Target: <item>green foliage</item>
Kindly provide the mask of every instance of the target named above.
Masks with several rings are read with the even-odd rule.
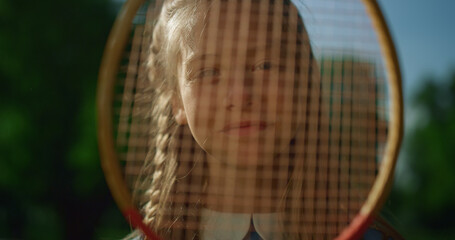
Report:
[[[116,10],[109,0],[47,1],[0,1],[0,152],[0,239],[98,239],[107,236],[120,239],[129,229],[113,202],[105,184],[98,157],[96,137],[95,94],[99,64],[109,30],[112,24]],[[98,228],[105,229],[99,234]]]
[[[453,192],[455,184],[455,150],[454,146],[455,140],[455,71],[445,79],[438,79],[434,77],[426,78],[425,83],[414,96],[411,107],[417,112],[416,122],[406,134],[404,144],[405,155],[401,160],[405,166],[405,173],[410,179],[405,183],[398,183],[390,198],[393,203],[392,210],[400,221],[399,228],[410,239],[455,239],[455,218],[455,196]]]
[[[39,1],[5,1],[0,1],[0,172],[0,239],[118,239],[131,231],[114,204],[107,189],[99,163],[96,139],[95,112],[95,91],[99,64],[106,39],[116,11],[110,0]],[[437,81],[432,76],[416,95],[411,106],[419,112],[417,124],[408,131],[405,138],[403,162],[409,180],[393,189],[388,206],[398,220],[398,228],[409,239],[455,239],[455,219],[455,196],[453,192],[455,184],[455,146],[455,72],[449,78]]]

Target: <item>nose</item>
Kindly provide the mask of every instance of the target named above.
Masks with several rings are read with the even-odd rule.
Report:
[[[232,71],[227,90],[227,95],[225,101],[225,103],[227,110],[233,110],[250,111],[252,107],[253,103],[253,83],[254,83],[252,74],[247,70]]]

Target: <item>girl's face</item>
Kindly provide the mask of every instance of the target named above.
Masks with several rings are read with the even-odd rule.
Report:
[[[279,156],[287,156],[289,145],[295,134],[300,109],[297,99],[303,98],[293,89],[298,85],[302,86],[307,84],[307,66],[296,66],[296,53],[309,53],[309,46],[303,46],[296,43],[297,36],[305,33],[297,33],[297,10],[293,7],[289,7],[289,15],[285,17],[282,11],[269,11],[263,1],[248,4],[240,1],[224,2],[215,1],[211,6],[206,17],[199,21],[193,32],[191,50],[185,49],[179,71],[179,87],[181,99],[174,99],[174,113],[178,123],[188,125],[196,141],[209,155],[209,161],[242,168],[274,165]],[[309,59],[302,54],[301,58]],[[289,28],[283,29],[284,24]]]

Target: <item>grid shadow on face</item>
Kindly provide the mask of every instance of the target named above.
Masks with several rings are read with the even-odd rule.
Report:
[[[256,214],[273,213],[278,221],[270,228],[275,236],[315,239],[332,239],[351,223],[365,201],[375,180],[386,143],[388,118],[388,94],[385,82],[385,73],[374,31],[366,24],[369,20],[360,2],[350,1],[339,11],[336,0],[328,0],[323,4],[308,2],[304,7],[299,3],[272,1],[214,1],[209,7],[205,4],[195,5],[195,11],[176,10],[171,18],[177,33],[189,29],[191,34],[170,42],[179,46],[179,65],[175,74],[165,72],[163,65],[150,63],[150,47],[158,36],[146,36],[154,32],[146,26],[160,15],[150,6],[147,16],[137,17],[139,23],[135,26],[116,89],[115,115],[117,146],[125,171],[125,178],[145,216],[151,215],[150,224],[160,223],[159,229],[161,233],[174,239],[202,235],[213,226],[205,225],[202,213],[206,209],[220,213],[248,214],[248,219]],[[175,119],[176,109],[181,109],[186,116],[187,124],[178,124]],[[163,74],[163,79],[150,79],[150,70]],[[173,83],[163,87],[159,81],[172,81],[164,76],[177,76]],[[188,28],[180,14],[194,20],[194,24]],[[160,51],[160,59],[167,58],[166,51]],[[147,212],[154,206],[157,210],[152,214]],[[177,106],[172,101],[181,101]]]

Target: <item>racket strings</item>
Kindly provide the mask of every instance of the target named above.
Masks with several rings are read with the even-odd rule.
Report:
[[[279,105],[277,101],[263,102],[260,97],[266,93],[277,94],[278,84],[255,83],[252,94],[262,112],[304,114],[297,119],[287,119],[292,126],[280,132],[272,131],[262,138],[256,139],[257,147],[269,145],[274,147],[262,154],[273,154],[283,140],[279,136],[296,134],[293,144],[272,168],[252,168],[249,175],[239,178],[238,182],[253,185],[253,190],[240,192],[249,197],[242,200],[235,199],[237,185],[230,184],[229,179],[238,178],[241,172],[219,168],[219,177],[211,177],[211,183],[221,187],[210,196],[207,192],[209,166],[205,153],[186,126],[180,127],[177,139],[177,157],[180,161],[175,170],[175,185],[170,194],[172,203],[162,211],[171,220],[164,225],[173,229],[199,230],[200,216],[199,209],[212,199],[220,204],[219,196],[232,198],[232,205],[227,205],[222,201],[221,211],[232,211],[239,207],[244,210],[255,208],[265,212],[278,210],[277,203],[282,203],[285,207],[284,221],[292,222],[281,231],[304,233],[316,237],[333,238],[345,228],[358,213],[368,194],[376,176],[387,135],[387,117],[385,113],[387,94],[380,64],[374,57],[364,58],[377,51],[365,47],[362,42],[373,36],[355,38],[361,45],[360,50],[349,51],[345,57],[343,50],[332,46],[333,36],[329,37],[323,33],[319,36],[329,42],[327,47],[314,46],[325,55],[313,57],[304,47],[295,45],[297,32],[291,30],[282,32],[282,25],[295,24],[300,18],[291,19],[282,17],[282,4],[260,5],[261,8],[271,9],[263,16],[251,16],[254,6],[233,3],[227,9],[227,15],[242,19],[239,23],[262,19],[273,19],[273,25],[258,26],[267,29],[264,36],[253,31],[261,31],[238,25],[227,26],[229,30],[220,30],[219,19],[206,25],[207,43],[204,49],[221,50],[225,67],[233,64],[246,65],[248,61],[243,49],[229,50],[235,48],[235,41],[207,41],[221,35],[234,38],[246,33],[254,36],[253,41],[257,42],[268,36],[282,35],[278,39],[268,51],[271,58],[286,58],[283,72],[274,73],[270,78],[302,78],[307,80],[297,86],[293,83],[284,86],[282,95],[292,104]],[[150,185],[150,176],[162,174],[150,168],[147,174],[141,173],[147,153],[153,155],[157,149],[150,149],[158,141],[168,142],[169,139],[155,139],[149,128],[154,128],[149,118],[144,118],[142,111],[148,111],[155,106],[140,104],[141,100],[134,96],[148,88],[146,63],[149,41],[142,24],[135,26],[128,59],[120,77],[118,97],[118,112],[117,143],[125,170],[126,181],[132,190],[145,193]],[[317,24],[356,30],[370,26],[359,21],[353,23],[330,19],[318,20]],[[320,7],[313,10],[327,14],[336,12],[341,17],[349,13],[357,17],[362,16],[362,11],[356,8],[337,11]],[[239,143],[223,142],[217,145],[227,145],[229,158],[236,158],[240,153]],[[232,115],[223,109],[218,117],[226,122],[242,118],[240,111]],[[199,102],[200,109],[215,109],[215,101]],[[211,125],[209,118],[200,118],[197,126]],[[209,89],[217,100],[224,97]],[[295,54],[297,47],[303,48],[298,51],[299,57],[286,57]],[[176,234],[183,238],[190,236],[183,231]],[[286,193],[277,186],[290,186]],[[211,61],[207,59],[199,65],[210,65]],[[138,182],[142,182],[147,178],[148,184],[134,185]],[[229,82],[224,82],[224,88],[230,88]],[[241,106],[246,103],[241,101],[234,104]],[[244,72],[236,78],[245,78]],[[142,203],[149,199],[140,197]],[[210,142],[203,146],[210,149]],[[167,117],[162,121],[174,121]],[[308,43],[306,39],[300,41],[304,44]],[[345,41],[342,36],[336,40]],[[261,114],[266,119],[271,116]],[[213,15],[222,15],[214,11]],[[299,177],[296,171],[302,171]],[[325,41],[318,41],[322,46]],[[199,87],[200,92],[206,91]]]

